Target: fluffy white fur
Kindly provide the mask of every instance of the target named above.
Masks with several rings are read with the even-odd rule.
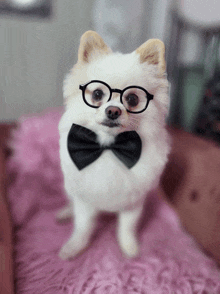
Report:
[[[138,254],[139,248],[135,229],[142,210],[143,203],[149,191],[155,188],[166,163],[170,147],[168,134],[165,128],[165,119],[168,109],[168,84],[165,72],[160,76],[160,59],[157,63],[153,63],[146,58],[146,62],[140,62],[140,53],[136,51],[130,54],[111,53],[110,49],[103,48],[91,41],[91,37],[102,39],[94,32],[87,32],[82,38],[79,51],[79,60],[65,80],[64,85],[64,94],[66,106],[66,110],[59,124],[60,140],[60,151],[61,165],[64,177],[65,188],[71,204],[59,213],[58,218],[63,219],[74,214],[74,230],[70,238],[60,251],[60,258],[65,259],[72,258],[86,248],[95,227],[95,221],[97,214],[101,211],[109,211],[118,213],[118,228],[117,235],[119,244],[123,253],[130,258]],[[125,131],[136,130],[142,141],[142,152],[139,161],[130,170],[109,150],[105,150],[97,160],[80,171],[77,168],[70,158],[67,148],[67,135],[73,123],[79,124],[96,132],[99,143],[105,145],[114,141],[115,135]],[[111,100],[97,109],[91,108],[84,103],[79,85],[96,79],[104,81],[114,88],[123,89],[128,86],[133,85],[141,86],[155,96],[147,108],[142,114],[129,114],[120,102],[118,93],[114,93]],[[110,128],[101,124],[106,117],[105,110],[108,105],[118,106],[122,112],[118,120],[122,126]]]

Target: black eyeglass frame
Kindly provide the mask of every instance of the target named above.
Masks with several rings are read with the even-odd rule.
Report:
[[[125,91],[131,88],[136,88],[140,89],[146,93],[146,100],[147,100],[145,108],[140,111],[135,112],[131,111],[126,108],[127,112],[137,114],[144,112],[147,108],[149,104],[150,100],[153,100],[154,95],[150,94],[147,90],[142,87],[138,86],[129,86],[125,88],[122,90],[115,88],[117,89],[112,89],[108,84],[102,81],[98,80],[93,80],[83,85],[79,85],[79,89],[82,90],[82,96],[85,103],[86,104],[91,107],[93,108],[97,108],[101,107],[99,106],[92,105],[88,103],[85,97],[85,90],[88,85],[92,83],[100,83],[104,85],[109,89],[110,93],[109,100],[108,98],[107,102],[111,100],[112,94],[113,93],[119,93],[120,95],[120,101],[123,105],[123,99],[122,101],[123,94]]]

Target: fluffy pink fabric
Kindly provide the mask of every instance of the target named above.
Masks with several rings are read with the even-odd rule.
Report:
[[[15,131],[12,142],[15,152],[8,165],[9,175],[16,177],[11,184],[9,192],[9,198],[15,229],[15,265],[16,287],[17,294],[26,293],[30,294],[83,293],[109,294],[124,293],[129,294],[140,293],[144,294],[187,293],[220,293],[220,272],[215,262],[203,253],[191,237],[187,235],[179,225],[178,219],[174,212],[154,193],[149,196],[140,225],[140,235],[141,253],[140,257],[133,260],[129,260],[123,257],[117,243],[115,234],[116,222],[115,215],[102,215],[99,220],[96,233],[88,250],[72,261],[63,261],[59,259],[58,252],[62,245],[69,238],[73,226],[72,222],[61,225],[56,222],[55,217],[57,211],[65,202],[65,194],[63,188],[63,181],[59,163],[58,142],[59,137],[57,127],[62,110],[55,109],[35,117],[24,118],[20,119],[20,128]]]

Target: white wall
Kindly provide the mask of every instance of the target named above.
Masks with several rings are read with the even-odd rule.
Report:
[[[105,38],[106,42],[110,45],[113,50],[118,50],[124,53],[128,53],[134,50],[149,38],[158,38],[164,40],[165,36],[167,16],[170,0],[95,0],[93,11],[94,26],[97,32]]]
[[[8,17],[0,15],[0,121],[14,120],[23,114],[40,111],[47,107],[62,105],[62,81],[65,74],[72,66],[76,61],[76,56],[79,43],[79,39],[82,33],[91,28],[91,9],[94,1],[80,0],[57,0],[53,1],[53,13],[51,18],[47,20],[25,19],[14,16]]]

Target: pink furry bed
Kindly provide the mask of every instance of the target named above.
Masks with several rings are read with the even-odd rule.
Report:
[[[58,224],[55,219],[56,212],[66,201],[59,162],[58,145],[59,138],[57,128],[62,109],[54,109],[34,117],[20,119],[20,127],[14,132],[12,144],[15,152],[8,165],[9,175],[14,178],[9,190],[9,199],[15,230],[15,267],[16,293],[38,294],[75,293],[113,294],[120,293],[131,294],[138,293],[146,294],[185,293],[198,293],[209,294],[220,293],[220,272],[215,262],[203,253],[193,239],[183,231],[174,212],[154,192],[149,196],[140,225],[141,256],[133,260],[124,259],[116,242],[115,229],[116,224],[114,215],[104,215],[100,216],[98,228],[91,245],[82,255],[72,261],[63,261],[59,259],[58,252],[61,246],[69,237],[73,223]]]

